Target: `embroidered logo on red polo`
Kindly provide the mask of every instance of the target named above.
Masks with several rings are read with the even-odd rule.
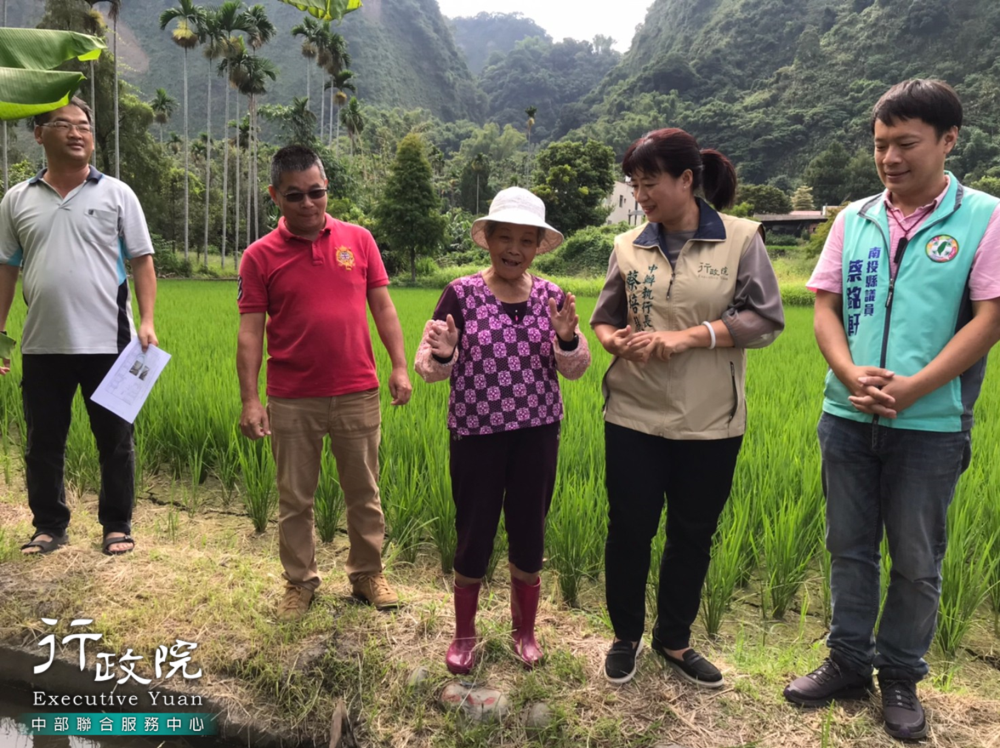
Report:
[[[336,253],[337,263],[342,267],[349,271],[354,269],[355,259],[353,252],[349,249],[345,247],[340,247]]]
[[[926,252],[928,257],[933,261],[939,263],[947,262],[954,259],[957,255],[959,251],[959,245],[957,241],[954,237],[947,235],[939,235],[932,238],[926,245]]]

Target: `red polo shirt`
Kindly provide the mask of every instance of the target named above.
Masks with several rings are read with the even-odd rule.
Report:
[[[240,265],[238,303],[240,314],[267,312],[267,346],[267,396],[289,398],[330,397],[378,388],[378,382],[367,315],[367,291],[390,283],[375,241],[367,229],[326,216],[326,226],[314,243],[290,233],[282,217],[276,229],[246,249]]]

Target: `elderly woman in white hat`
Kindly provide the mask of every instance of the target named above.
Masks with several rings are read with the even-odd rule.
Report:
[[[527,272],[537,254],[552,250],[564,240],[562,234],[546,223],[543,201],[525,189],[514,187],[499,192],[492,202],[489,215],[474,222],[471,232],[476,243],[490,251],[491,266],[478,273],[457,279],[444,290],[417,351],[416,370],[428,382],[451,379],[448,419],[450,434],[450,467],[458,540],[454,563],[455,637],[447,653],[446,665],[453,674],[469,673],[475,663],[475,621],[481,580],[485,575],[502,510],[508,535],[514,650],[529,669],[543,657],[534,635],[544,543],[544,526],[555,483],[560,424],[563,412],[557,372],[569,380],[581,377],[591,361],[586,339],[580,334],[574,296]]]

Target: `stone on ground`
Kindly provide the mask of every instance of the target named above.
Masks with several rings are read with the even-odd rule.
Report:
[[[509,698],[498,690],[471,686],[458,682],[452,682],[446,686],[440,698],[440,702],[445,708],[460,709],[471,719],[481,722],[485,722],[504,719],[509,715],[511,707]]]
[[[411,673],[408,679],[408,687],[413,688],[423,684],[423,683],[429,679],[430,675],[430,671],[425,666],[417,666]]]
[[[552,716],[551,709],[544,702],[539,702],[532,705],[528,711],[525,720],[525,724],[528,730],[541,731],[548,727],[552,721]]]

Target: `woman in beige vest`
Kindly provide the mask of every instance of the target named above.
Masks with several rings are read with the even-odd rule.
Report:
[[[666,499],[667,537],[660,572],[653,649],[686,680],[705,688],[723,685],[721,671],[690,647],[690,628],[699,610],[701,589],[709,565],[712,537],[729,493],[746,423],[745,383],[746,349],[770,344],[785,326],[778,283],[768,258],[759,224],[717,212],[732,205],[738,182],[731,162],[715,150],[701,150],[693,137],[678,128],[649,132],[630,146],[621,165],[649,222],[616,237],[605,285],[590,321],[596,336],[614,358],[604,379],[606,456],[609,521],[605,566],[607,605],[616,636],[605,662],[605,676],[613,683],[626,683],[634,676],[645,624],[645,594],[652,544]]]

